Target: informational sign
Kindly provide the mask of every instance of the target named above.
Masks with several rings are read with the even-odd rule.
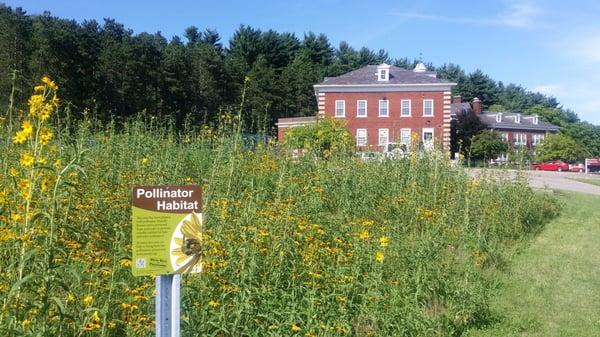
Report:
[[[201,257],[203,240],[202,239],[202,197],[200,185],[186,185],[184,186],[137,186],[133,187],[132,202],[132,271],[135,276],[176,274],[185,273],[197,273],[202,271],[202,261]]]

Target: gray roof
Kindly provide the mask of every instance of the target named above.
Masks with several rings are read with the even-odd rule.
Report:
[[[464,113],[471,110],[471,104],[468,102],[464,102],[460,103],[452,103],[451,106],[451,116],[455,116],[460,113]]]
[[[543,131],[558,131],[560,127],[550,123],[540,120],[535,125],[533,122],[535,116],[521,114],[521,122],[516,124],[515,120],[518,113],[510,112],[502,112],[502,118],[501,122],[497,122],[496,119],[498,112],[489,112],[485,111],[479,115],[480,120],[488,127],[494,129],[507,129],[520,130]]]
[[[389,71],[389,81],[378,81],[377,72],[377,65],[369,65],[364,67],[341,75],[336,77],[326,77],[319,85],[351,85],[374,84],[453,84],[452,82],[436,78],[436,72],[416,72],[394,66],[390,66]]]

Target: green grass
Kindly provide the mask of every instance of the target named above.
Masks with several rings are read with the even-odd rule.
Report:
[[[600,186],[600,178],[570,178],[570,179],[585,183]]]
[[[496,336],[548,337],[557,336],[600,336],[600,260],[598,252],[600,245],[600,198],[581,194],[561,194],[561,199],[566,203],[562,215],[549,223],[527,248],[514,258],[509,272],[502,279],[499,293],[491,300],[491,310],[497,321],[480,330],[472,331],[467,335],[471,337]]]

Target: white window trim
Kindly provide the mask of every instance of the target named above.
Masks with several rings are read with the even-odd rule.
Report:
[[[410,99],[403,99],[402,101],[401,99],[400,113],[400,117],[411,117],[412,113],[412,103]],[[404,102],[408,102],[408,115],[403,115],[403,104]]]
[[[422,135],[421,140],[424,144],[425,142],[425,135],[426,133],[430,133],[432,134],[432,138],[431,141],[434,142],[435,140],[435,129],[433,128],[423,128],[422,131]]]
[[[385,99],[387,100],[379,100],[379,112],[378,116],[381,117],[389,117],[390,111],[389,112],[390,103],[389,105],[389,100]],[[386,105],[387,114],[386,115],[382,115],[381,113],[382,109],[382,102],[387,102]]]
[[[339,118],[344,118],[345,116],[345,110],[346,112],[345,105],[345,100],[337,100],[335,101],[334,112],[334,117]],[[342,102],[343,105],[342,110],[343,108],[343,113],[342,115],[338,115],[337,112],[338,110],[337,105],[338,107],[338,102]]]
[[[367,129],[362,128],[358,128],[356,132],[356,142],[357,146],[367,146],[368,144],[368,133]],[[364,131],[364,143],[359,142],[359,133],[362,131]]]
[[[357,100],[356,107],[356,117],[359,118],[367,118],[368,114],[368,104],[367,100]],[[364,102],[365,104],[365,114],[363,115],[359,115],[359,102]]]
[[[424,99],[423,102],[423,117],[434,117],[434,100],[432,99]],[[431,115],[426,115],[425,112],[426,111],[425,104],[426,101],[431,101]]]
[[[524,146],[527,145],[527,134],[525,133],[514,133],[513,136],[514,144],[516,145],[520,145]]]
[[[389,145],[389,129],[385,128],[381,128],[379,129],[378,130],[378,145],[381,146],[387,146],[388,143]],[[381,141],[382,135],[382,131],[385,131],[386,135],[386,142],[382,144]]]
[[[402,128],[400,131],[400,143],[405,145],[410,146],[411,142],[412,132],[410,128]],[[405,144],[402,139],[403,133],[404,131],[408,131],[408,140]]]

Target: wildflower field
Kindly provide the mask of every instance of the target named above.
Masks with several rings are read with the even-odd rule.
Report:
[[[154,336],[154,279],[131,276],[131,188],[137,184],[201,184],[204,192],[203,274],[182,276],[182,336],[459,336],[467,328],[489,322],[488,300],[496,272],[500,271],[515,242],[536,231],[560,209],[552,197],[534,192],[523,182],[494,182],[470,179],[461,167],[452,167],[444,154],[435,151],[417,158],[364,162],[350,155],[332,154],[325,159],[306,156],[294,160],[277,144],[246,145],[236,132],[235,117],[225,114],[219,127],[175,129],[170,123],[143,117],[118,125],[98,125],[93,119],[71,120],[60,109],[56,85],[46,77],[30,99],[27,110],[2,121],[0,168],[0,336]]]

